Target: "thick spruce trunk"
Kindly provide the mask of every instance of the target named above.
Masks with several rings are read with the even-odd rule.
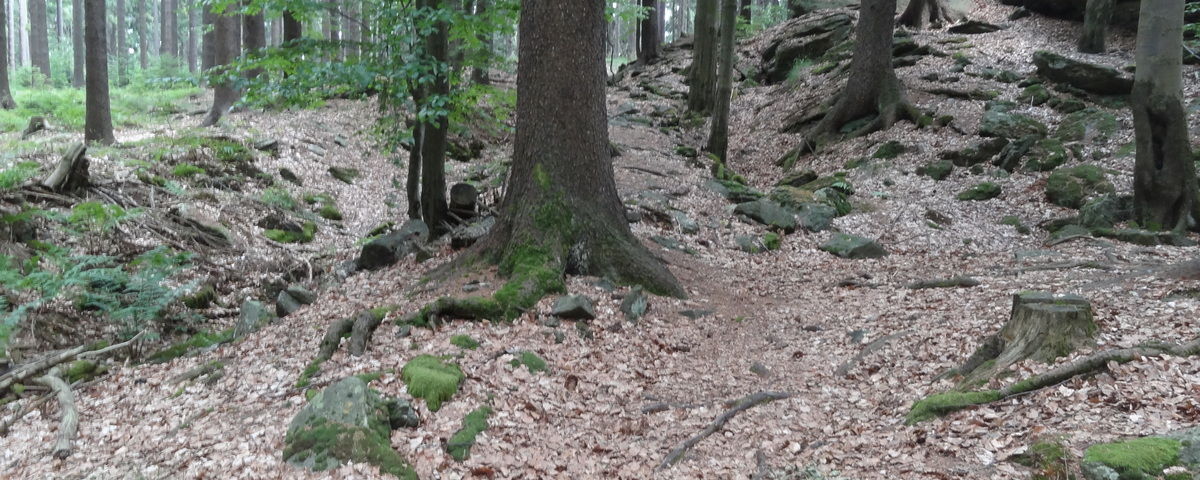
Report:
[[[715,103],[716,83],[717,15],[717,0],[696,0],[694,55],[689,77],[688,107],[689,111],[701,114],[710,114]]]
[[[86,0],[84,9],[85,25],[84,34],[87,43],[86,60],[85,141],[90,144],[94,142],[108,145],[115,142],[111,120],[107,63],[107,48],[106,25],[107,18],[104,0]]]
[[[730,108],[732,94],[733,70],[735,59],[736,30],[737,22],[737,0],[723,0],[721,15],[721,42],[719,59],[720,63],[717,93],[710,133],[706,148],[707,152],[715,155],[728,165],[728,139]]]

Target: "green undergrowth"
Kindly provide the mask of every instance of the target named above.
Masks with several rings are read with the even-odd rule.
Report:
[[[1162,474],[1163,469],[1179,464],[1179,455],[1182,445],[1180,441],[1172,438],[1154,437],[1144,437],[1126,441],[1093,445],[1086,450],[1083,461],[1100,463],[1116,471],[1122,479],[1154,478]]]
[[[522,351],[519,356],[510,362],[511,366],[519,368],[521,366],[525,366],[530,373],[535,373],[547,371],[547,364],[544,359],[543,359],[535,353],[528,351]]]
[[[524,246],[516,248],[499,266],[500,274],[509,277],[508,281],[490,297],[477,296],[464,298],[443,297],[423,308],[407,321],[415,326],[428,326],[433,316],[448,316],[456,318],[483,320],[512,320],[531,308],[547,294],[565,293],[566,289],[562,270],[553,267],[558,264],[546,249],[532,246]]]
[[[232,329],[228,329],[220,332],[200,332],[185,340],[157,352],[148,357],[147,361],[151,363],[163,363],[183,356],[193,351],[214,346],[223,343],[231,341],[234,333]]]
[[[15,88],[12,92],[18,108],[10,110],[0,110],[0,131],[23,131],[31,116],[44,116],[52,128],[65,128],[82,131],[84,125],[85,97],[83,89],[69,88],[52,88],[44,87]],[[118,87],[110,90],[112,117],[114,127],[130,127],[164,123],[170,115],[182,112],[184,103],[190,96],[199,94],[200,90],[194,87],[152,88],[141,86]]]
[[[264,236],[278,243],[308,243],[312,241],[317,231],[317,227],[315,223],[311,222],[305,222],[300,232],[274,229],[270,229],[263,232]]]
[[[446,445],[447,452],[458,462],[466,460],[470,454],[470,450],[476,441],[476,437],[488,427],[487,419],[492,414],[492,409],[485,405],[469,413],[463,420],[463,427],[451,436]]]
[[[458,365],[446,362],[441,358],[430,355],[420,355],[409,361],[401,370],[401,378],[406,383],[408,393],[415,398],[424,398],[427,406],[431,411],[439,410],[443,402],[448,401],[458,390],[459,386],[465,377]]]
[[[1072,460],[1067,448],[1062,444],[1061,439],[1046,439],[1034,443],[1023,453],[1012,456],[1010,461],[1033,469],[1033,480],[1066,480],[1074,478],[1071,474]]]
[[[968,407],[998,401],[1001,397],[1000,392],[995,390],[974,392],[948,392],[931,395],[915,403],[906,418],[906,425],[912,425]]]
[[[451,337],[450,342],[453,345],[464,349],[473,350],[477,349],[481,344],[479,342],[468,335],[456,335]]]

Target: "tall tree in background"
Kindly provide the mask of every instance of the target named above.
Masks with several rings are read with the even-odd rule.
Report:
[[[657,60],[659,55],[659,45],[661,42],[659,36],[660,29],[659,22],[660,17],[656,0],[639,0],[646,16],[641,19],[639,27],[638,62],[644,65],[650,64]]]
[[[177,58],[177,37],[176,4],[176,0],[161,0],[160,19],[160,56],[172,58]]]
[[[0,38],[6,43],[0,49],[0,109],[12,109],[16,108],[16,104],[11,94],[9,75],[9,54],[8,41],[9,37],[8,32],[8,6],[6,0],[0,0]]]
[[[911,0],[898,20],[901,25],[918,29],[926,29],[932,26],[937,27],[955,22],[962,18],[962,14],[952,9],[946,0]]]
[[[359,52],[361,39],[360,24],[363,18],[360,11],[361,4],[359,0],[347,0],[345,11],[346,18],[343,18],[344,28],[344,42],[343,49],[344,57],[352,59],[359,57]]]
[[[207,71],[216,65],[216,52],[217,48],[216,43],[215,28],[217,20],[217,15],[208,6],[204,6],[201,17],[203,28],[201,51],[201,71]]]
[[[483,31],[479,33],[479,40],[482,46],[484,60],[481,64],[476,66],[472,72],[472,82],[479,85],[488,85],[491,81],[490,77],[491,61],[493,54],[493,33],[489,31]],[[489,9],[490,0],[477,0],[475,7],[475,15],[486,19]]]
[[[419,110],[414,133],[414,155],[410,156],[410,175],[416,167],[420,169],[419,204],[420,216],[434,233],[446,232],[448,206],[446,201],[444,170],[449,122],[443,103],[450,93],[448,72],[445,66],[449,60],[449,26],[444,17],[435,12],[447,6],[441,4],[447,0],[416,0],[418,30],[422,31],[418,47],[422,53],[421,63],[433,71],[426,84],[419,78],[413,89],[413,99]],[[412,214],[413,186],[411,176],[408,188],[410,199],[410,215]]]
[[[1112,18],[1114,7],[1114,0],[1088,0],[1086,5],[1084,26],[1078,44],[1079,51],[1085,53],[1101,53],[1105,51],[1106,45],[1107,28]]]
[[[739,15],[744,22],[748,24],[752,22],[752,0],[740,0]]]
[[[303,29],[303,25],[295,15],[289,10],[285,10],[283,13],[283,43],[286,44],[292,42],[301,38]]]
[[[116,0],[116,49],[117,71],[117,85],[125,85],[128,81],[128,52],[126,26],[126,19],[125,0]]]
[[[115,142],[111,120],[107,63],[108,59],[106,29],[107,16],[105,0],[86,0],[84,9],[85,39],[87,44],[86,59],[85,139],[86,144],[95,142],[107,145]]]
[[[56,41],[58,44],[62,44],[64,30],[63,19],[63,5],[62,0],[55,0],[55,5],[56,9],[55,16],[55,27]]]
[[[200,8],[194,6],[188,9],[188,32],[187,49],[186,54],[188,71],[196,74],[198,59],[199,37]]]
[[[716,25],[717,15],[717,0],[696,0],[694,55],[689,74],[688,109],[693,112],[704,114],[709,113],[714,106],[715,96],[716,66],[715,58],[717,37]]]
[[[85,62],[84,27],[84,13],[83,0],[72,0],[72,28],[73,58],[72,85],[77,88],[82,88],[85,84]]]
[[[29,40],[32,65],[36,68],[49,80],[51,74],[48,37],[48,20],[45,0],[27,0],[30,24]]]
[[[1137,68],[1132,98],[1137,149],[1134,176],[1134,218],[1144,227],[1152,229],[1172,229],[1180,231],[1195,227],[1197,184],[1195,168],[1189,147],[1187,119],[1182,100],[1181,46],[1183,39],[1184,0],[1157,0],[1141,2],[1136,55]]]
[[[735,53],[738,0],[723,0],[721,15],[721,41],[719,57],[720,62],[716,100],[709,138],[705,150],[715,155],[723,161],[727,161],[730,106],[732,94],[733,66],[735,62]]]
[[[148,0],[137,0],[134,22],[134,26],[138,39],[139,65],[142,70],[148,69],[148,49],[149,41],[147,33],[147,13],[146,4]]]
[[[856,39],[848,81],[837,101],[816,127],[811,138],[805,141],[811,149],[825,137],[836,134],[849,122],[864,118],[874,119],[849,135],[860,136],[871,132],[888,128],[900,119],[916,119],[920,114],[905,100],[900,83],[893,68],[892,59],[894,16],[897,0],[862,0],[856,31]]]
[[[242,15],[242,51],[245,55],[255,53],[266,47],[266,35],[264,15],[261,9],[256,7],[252,7],[253,12],[248,12]],[[261,69],[253,69],[246,72],[247,78],[255,78],[261,74]],[[243,0],[243,7],[251,7],[251,0]]]
[[[238,16],[231,11],[235,8],[229,8],[223,13],[214,13],[213,42],[213,68],[226,66],[235,61],[239,54],[240,46],[240,21]],[[205,127],[215,125],[225,115],[238,99],[240,93],[231,79],[214,82],[214,96],[212,105],[208,113],[200,124]]]
[[[448,315],[481,318],[511,318],[532,307],[545,294],[565,291],[564,274],[580,274],[610,278],[624,284],[641,285],[652,292],[683,297],[685,293],[675,278],[630,232],[614,181],[605,108],[605,2],[598,0],[522,0],[519,30],[516,127],[513,160],[497,222],[483,238],[442,272],[454,273],[481,260],[499,265],[500,274],[509,278],[508,284],[490,299],[442,299],[422,311],[421,315]]]

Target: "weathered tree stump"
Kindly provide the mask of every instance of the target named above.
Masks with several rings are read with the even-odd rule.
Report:
[[[47,125],[45,118],[41,116],[34,116],[30,118],[26,128],[22,132],[21,139],[25,139],[35,133],[46,129]]]
[[[1074,295],[1058,295],[1042,292],[1023,292],[1014,295],[1011,317],[998,333],[988,337],[963,366],[952,372],[963,377],[960,387],[972,388],[986,382],[1012,365],[1026,359],[1047,363],[1081,348],[1094,345],[1097,330],[1090,303],[1084,298]]]
[[[89,184],[89,163],[86,157],[86,147],[84,143],[80,143],[73,146],[61,159],[52,173],[42,182],[43,186],[55,191],[70,191],[85,187]]]
[[[457,183],[450,188],[449,209],[451,213],[463,221],[473,219],[476,215],[476,207],[479,194],[478,190],[472,185],[467,183]]]

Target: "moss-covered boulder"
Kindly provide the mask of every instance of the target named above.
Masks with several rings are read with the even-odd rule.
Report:
[[[987,103],[980,125],[979,135],[986,137],[999,137],[1011,139],[1015,139],[1030,135],[1046,136],[1049,131],[1044,124],[1029,116],[1014,112],[1018,107],[1016,103],[1005,101],[992,101]]]
[[[1020,103],[1035,106],[1041,105],[1049,101],[1053,96],[1051,92],[1042,84],[1035,84],[1027,87],[1018,95],[1017,99]]]
[[[1113,114],[1093,108],[1083,110],[1068,114],[1059,125],[1052,137],[1064,143],[1075,142],[1085,142],[1089,143],[1106,142],[1115,132],[1118,126],[1117,118]]]
[[[917,168],[916,172],[917,174],[927,176],[935,180],[940,181],[950,176],[954,169],[954,164],[948,160],[938,160]]]
[[[1039,76],[1055,82],[1063,83],[1087,92],[1102,95],[1125,95],[1131,92],[1133,85],[1133,79],[1114,68],[1092,64],[1074,59],[1049,51],[1036,51],[1032,57]]]
[[[1009,139],[1002,137],[995,137],[980,141],[960,150],[945,151],[940,154],[940,159],[951,161],[954,166],[964,167],[968,167],[987,162],[1000,153],[1005,146],[1009,143]]]
[[[330,167],[328,170],[332,177],[347,184],[353,184],[356,179],[360,177],[361,173],[359,170],[353,168],[341,167]]]
[[[785,175],[776,185],[779,186],[783,186],[800,187],[819,178],[819,175],[814,171],[810,169],[806,170],[794,171]]]
[[[1131,196],[1119,196],[1110,194],[1097,197],[1087,202],[1080,210],[1079,220],[1081,225],[1089,229],[1098,228],[1110,228],[1117,224],[1132,219],[1133,211],[1133,200]]]
[[[346,462],[369,463],[377,466],[384,472],[402,479],[418,479],[417,475],[408,462],[392,448],[390,441],[394,403],[384,400],[359,377],[348,377],[315,395],[292,421],[286,434],[283,459],[290,464],[316,471],[330,470]]]
[[[704,187],[730,201],[736,203],[742,203],[756,200],[765,196],[764,194],[744,184],[735,181],[727,180],[709,179],[704,183]]]
[[[830,253],[842,258],[851,259],[857,259],[880,258],[886,256],[887,252],[878,243],[871,239],[863,237],[841,233],[836,233],[826,242],[819,247],[823,251]]]
[[[1027,156],[1029,158],[1026,162],[1024,167],[1026,171],[1040,172],[1053,170],[1064,164],[1068,160],[1067,151],[1060,140],[1052,138],[1040,139]]]
[[[1181,454],[1185,447],[1181,439],[1168,437],[1143,437],[1131,440],[1093,445],[1086,450],[1081,468],[1085,477],[1091,480],[1147,480],[1161,478],[1177,478],[1188,479],[1193,478],[1191,473],[1182,473],[1178,476],[1165,476],[1164,469],[1181,465]],[[1190,444],[1188,450],[1194,450],[1197,446]]]
[[[758,223],[790,233],[796,229],[797,223],[793,214],[782,206],[768,199],[762,199],[738,204],[733,212],[745,216]]]
[[[1104,171],[1100,168],[1093,165],[1079,165],[1071,168],[1061,168],[1055,171],[1048,177],[1046,187],[1046,198],[1050,203],[1064,207],[1077,209],[1083,206],[1089,197],[1099,194],[1112,193],[1116,190],[1111,183],[1106,179]]]
[[[465,377],[459,366],[432,355],[420,355],[409,361],[401,370],[401,378],[405,383],[409,394],[415,398],[424,398],[427,406],[431,411],[438,411],[442,404],[456,394],[459,386]]]
[[[901,143],[895,140],[886,142],[878,147],[872,155],[872,158],[879,159],[892,159],[909,151],[908,147]]]
[[[957,197],[959,201],[986,201],[998,197],[1002,192],[1001,186],[991,182],[983,182],[967,189],[959,193]]]

